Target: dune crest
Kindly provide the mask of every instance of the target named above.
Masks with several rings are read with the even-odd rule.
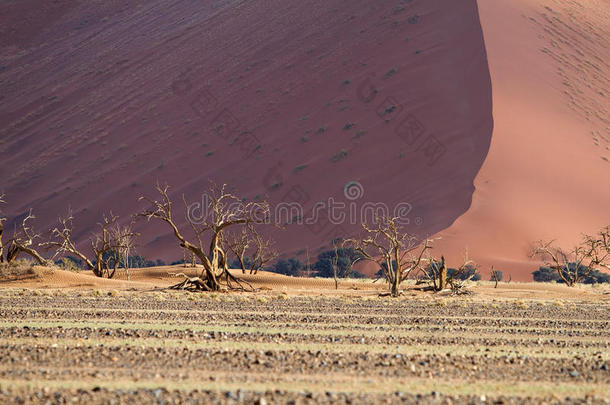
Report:
[[[544,3],[536,0],[498,1],[479,0],[479,7],[488,55],[493,91],[493,111],[495,127],[489,154],[475,182],[472,207],[448,229],[442,232],[443,239],[438,248],[459,259],[466,246],[471,257],[483,265],[483,272],[488,272],[491,265],[518,280],[529,280],[537,264],[528,258],[530,243],[539,239],[555,239],[566,246],[577,242],[582,233],[593,233],[610,223],[610,163],[608,115],[608,105],[610,66],[609,10],[604,2],[570,2],[559,0]]]

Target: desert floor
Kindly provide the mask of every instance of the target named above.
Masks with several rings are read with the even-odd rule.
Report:
[[[501,283],[496,290],[490,282],[474,283],[471,296],[449,297],[416,290],[414,285],[405,285],[404,295],[396,299],[377,296],[384,286],[370,281],[342,280],[338,291],[331,280],[290,278],[266,273],[246,277],[259,292],[195,293],[165,289],[177,280],[167,273],[196,270],[171,267],[134,271],[129,282],[122,274],[118,280],[100,280],[88,274],[36,268],[27,276],[6,275],[0,286],[0,403],[373,403],[610,403],[610,287],[567,287],[548,284]]]

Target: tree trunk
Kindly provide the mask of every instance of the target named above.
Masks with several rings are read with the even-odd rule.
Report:
[[[220,289],[220,284],[217,277],[215,272],[214,269],[208,269],[204,264],[204,270],[203,270],[201,278],[202,278],[207,281],[206,282],[211,291],[219,291]],[[205,273],[205,278],[204,276]]]
[[[338,285],[337,270],[337,266],[334,264],[332,265],[333,269],[333,274],[335,286],[336,291],[338,289]]]
[[[396,276],[392,285],[391,292],[391,296],[394,297],[398,297],[399,295],[399,278],[397,277]]]
[[[17,258],[19,250],[18,249],[13,243],[9,243],[7,251],[6,258],[7,263],[11,263]]]
[[[102,254],[98,253],[96,255],[96,262],[94,268],[92,268],[93,271],[95,276],[99,277],[103,277],[102,257]]]
[[[10,263],[17,259],[20,252],[27,254],[34,258],[38,263],[40,265],[46,265],[47,261],[35,250],[23,245],[24,244],[17,243],[13,241],[8,249],[7,256],[7,262]]]
[[[2,237],[3,233],[3,228],[2,221],[0,218],[0,263],[2,263],[4,262],[3,251]]]
[[[401,274],[399,273],[399,269],[393,268],[392,269],[394,277],[391,284],[391,296],[394,297],[398,297],[399,293],[399,287],[401,279]]]
[[[47,265],[47,261],[41,256],[40,256],[36,250],[26,247],[22,246],[18,248],[23,252],[29,255],[35,259],[38,263],[39,265],[43,266]]]
[[[447,268],[444,259],[443,259],[441,267],[439,271],[439,290],[441,291],[446,288],[447,284]]]

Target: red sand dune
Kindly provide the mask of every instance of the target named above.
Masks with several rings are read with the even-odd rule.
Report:
[[[423,235],[443,230],[470,206],[474,179],[487,153],[492,131],[490,79],[475,1],[275,1],[259,2],[175,2],[149,1],[127,6],[123,3],[52,3],[35,9],[32,2],[4,3],[2,20],[9,24],[2,40],[1,173],[9,202],[7,213],[12,218],[33,206],[38,217],[38,229],[48,228],[70,204],[76,211],[79,241],[85,241],[104,210],[111,209],[124,218],[138,209],[137,196],[152,193],[156,180],[169,182],[177,200],[183,192],[190,200],[200,201],[209,179],[234,186],[248,199],[267,198],[274,204],[282,201],[303,203],[305,219],[309,219],[316,202],[355,203],[358,211],[365,202],[386,203],[391,210],[404,202],[411,230]],[[273,234],[283,252],[290,254],[309,248],[312,255],[334,238],[358,231],[360,218],[338,218],[339,224],[330,223],[328,214],[323,214],[311,225],[292,224]],[[182,256],[167,228],[160,225],[147,227],[140,251],[150,257],[174,258]],[[345,185],[355,181],[362,184],[364,195],[349,201],[344,194]],[[32,22],[24,26],[19,19],[26,14]]]
[[[487,270],[492,265],[519,280],[529,280],[536,264],[527,258],[532,242],[539,239],[556,239],[566,247],[578,241],[582,233],[593,233],[610,222],[610,117],[608,113],[610,92],[610,7],[607,1],[479,0],[479,7],[488,55],[493,89],[493,113],[495,126],[489,154],[475,182],[475,190],[472,207],[447,230],[441,233],[444,239],[438,248],[455,258],[463,254],[464,247],[468,247],[469,254]]]
[[[313,256],[334,237],[357,233],[359,219],[350,219],[351,202],[360,214],[364,203],[385,203],[392,210],[401,203],[408,203],[409,230],[425,237],[447,228],[442,251],[455,258],[466,245],[475,259],[509,269],[514,278],[528,279],[531,265],[521,267],[528,242],[539,237],[556,236],[566,240],[610,222],[608,211],[610,164],[601,158],[609,141],[607,115],[608,10],[602,2],[587,1],[587,10],[573,2],[551,1],[551,12],[536,1],[479,1],[481,23],[475,0],[403,0],[393,1],[335,0],[211,1],[57,2],[41,4],[32,0],[0,4],[0,190],[7,193],[6,215],[16,219],[32,206],[37,216],[37,229],[46,230],[69,205],[75,210],[78,241],[85,243],[104,210],[112,210],[125,220],[139,208],[138,195],[152,195],[155,181],[170,182],[174,197],[199,201],[209,179],[234,186],[245,198],[302,203],[304,219],[309,219],[316,204],[332,198],[347,205],[341,211],[349,215],[333,225],[324,214],[312,225],[289,224],[284,231],[270,231],[279,248],[288,255],[308,251]],[[139,252],[151,258],[173,259],[182,256],[171,235],[161,224],[138,224],[143,234]],[[361,183],[364,195],[349,201],[343,188],[352,182]],[[492,142],[492,84],[494,129]]]

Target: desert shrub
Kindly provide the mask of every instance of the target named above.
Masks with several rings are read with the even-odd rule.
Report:
[[[53,263],[62,269],[72,271],[76,271],[84,268],[84,263],[80,258],[73,256],[69,255],[62,257]]]
[[[102,253],[102,260],[106,263],[109,268],[145,268],[165,265],[164,261],[159,259],[155,261],[146,259],[145,257],[138,255],[129,255],[127,258],[112,250]],[[84,268],[81,260],[67,255],[67,258],[75,263],[78,269]],[[93,265],[96,266],[96,260],[92,260]],[[61,263],[56,263],[61,266]]]
[[[386,263],[382,263],[382,268],[381,268],[376,272],[375,277],[380,279],[386,277],[387,264]],[[394,267],[395,269],[397,265],[396,260],[392,260],[393,269]]]
[[[610,274],[607,274],[595,269],[591,269],[587,266],[581,265],[577,267],[576,263],[570,263],[566,266],[563,266],[562,271],[567,275],[572,275],[577,268],[579,274],[587,274],[579,281],[585,284],[610,283]],[[535,282],[551,282],[564,283],[564,280],[561,278],[556,269],[545,266],[541,266],[540,268],[532,273]]]
[[[61,269],[71,271],[77,271],[81,269],[82,264],[82,260],[72,257],[68,256],[68,257],[61,258],[60,260],[56,261],[56,263]]]
[[[244,257],[244,266],[248,269],[252,267],[253,265],[253,260],[251,256],[248,256]],[[235,259],[230,262],[230,266],[229,267],[233,269],[241,269],[241,265],[238,259]]]
[[[342,149],[331,157],[331,161],[334,163],[335,163],[347,157],[348,153],[346,150]]]
[[[594,270],[586,279],[584,282],[585,284],[606,283],[610,283],[610,274],[604,273],[598,270]],[[593,281],[591,282],[586,282],[589,278]]]
[[[477,272],[477,268],[474,266],[469,264],[465,266],[464,271],[458,273],[456,268],[447,268],[447,278],[454,278],[458,280],[465,280],[469,279],[473,281],[477,281],[481,280],[481,275]]]
[[[556,270],[550,268],[545,266],[542,266],[537,270],[532,273],[535,282],[559,282],[560,278]]]
[[[279,259],[271,269],[272,272],[285,275],[292,276],[298,276],[300,270],[304,268],[304,266],[298,259],[293,258],[286,259]]]
[[[341,248],[336,251],[332,250],[325,251],[319,254],[317,262],[313,266],[317,271],[316,276],[330,278],[334,278],[333,262],[336,257],[337,263],[337,277],[364,278],[362,274],[352,269],[353,262],[363,257],[353,248]]]
[[[149,267],[162,266],[166,264],[163,261],[158,259],[155,261],[147,259],[145,257],[138,255],[132,255],[134,256],[129,256],[128,261],[129,267],[134,268],[145,268]]]
[[[364,279],[368,277],[358,271],[354,270],[352,270],[344,277],[348,278],[357,279]]]
[[[25,259],[16,259],[9,263],[4,262],[0,264],[0,280],[18,280],[25,279],[36,278],[42,275],[40,268],[35,268],[33,263]]]
[[[182,259],[179,260],[170,262],[170,266],[180,265],[183,264],[190,264],[193,262],[188,260]]]

